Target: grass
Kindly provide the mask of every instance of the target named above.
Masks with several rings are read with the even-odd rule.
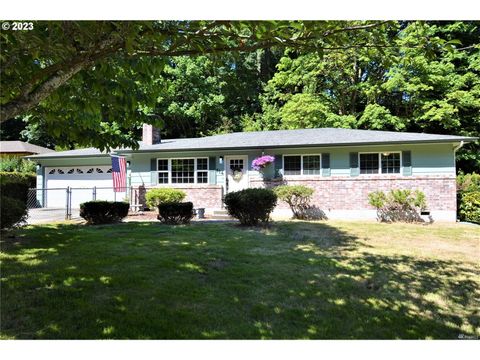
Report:
[[[3,236],[1,259],[1,339],[96,339],[103,338],[126,339],[260,339],[309,339],[432,338],[455,339],[460,336],[479,337],[479,227],[455,224],[413,225],[329,221],[325,222],[277,222],[267,229],[245,229],[233,224],[196,223],[189,226],[165,227],[157,223],[128,223],[111,226],[89,226],[64,224],[31,226]]]

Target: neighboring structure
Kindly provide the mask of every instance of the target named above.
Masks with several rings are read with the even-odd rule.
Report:
[[[0,141],[0,157],[19,157],[31,155],[43,154],[55,152],[55,151],[47,148],[32,144],[21,141]]]
[[[251,187],[271,187],[281,183],[306,185],[315,189],[314,204],[323,211],[328,218],[375,218],[376,212],[368,203],[368,193],[377,190],[387,190],[397,188],[422,190],[426,195],[430,213],[434,220],[456,221],[455,151],[466,142],[473,141],[477,138],[445,135],[328,128],[235,133],[199,138],[161,140],[158,134],[147,124],[144,128],[144,138],[138,150],[125,149],[114,151],[119,155],[126,156],[128,163],[128,186],[137,189],[142,186],[148,187],[175,187],[185,191],[195,207],[204,207],[208,213],[223,207],[222,199],[225,193]],[[41,188],[112,186],[110,170],[110,156],[95,149],[89,148],[28,157],[40,164],[37,186]],[[274,155],[276,160],[263,174],[253,170],[251,166],[253,159],[263,154]],[[287,204],[279,204],[276,213],[289,213]],[[43,202],[44,206],[55,206],[51,199]]]

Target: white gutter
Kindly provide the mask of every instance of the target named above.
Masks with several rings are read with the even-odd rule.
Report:
[[[453,151],[454,149],[454,155],[458,149],[459,150],[462,146],[463,148],[464,143],[463,139],[462,141],[460,141],[459,145],[455,147],[454,147]]]

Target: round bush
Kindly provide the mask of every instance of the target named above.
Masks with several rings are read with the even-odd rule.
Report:
[[[224,201],[228,212],[231,216],[238,219],[242,225],[256,226],[261,222],[266,223],[269,221],[270,215],[277,203],[277,196],[271,189],[252,188],[226,194]]]
[[[154,208],[158,207],[161,203],[178,203],[184,200],[186,196],[185,192],[181,190],[170,188],[156,188],[149,190],[146,194],[146,203],[149,208]]]
[[[88,224],[104,224],[115,223],[120,221],[128,215],[129,203],[125,202],[96,201],[95,201],[91,201],[80,204],[80,216],[86,220]]]
[[[172,225],[181,224],[188,224],[194,215],[193,210],[193,202],[173,202],[171,203],[161,203],[158,207],[159,212],[158,219],[162,222],[166,224]]]
[[[3,229],[9,228],[17,224],[24,222],[28,216],[28,212],[27,207],[25,203],[17,199],[5,196],[1,196],[0,202],[0,228]]]

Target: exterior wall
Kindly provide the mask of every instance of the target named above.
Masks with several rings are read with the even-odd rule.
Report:
[[[313,188],[314,192],[312,204],[321,209],[327,218],[338,219],[376,219],[376,210],[368,204],[368,193],[379,190],[386,191],[393,189],[401,189],[420,190],[425,193],[427,202],[427,209],[434,220],[451,221],[456,221],[456,181],[454,175],[423,175],[421,176],[383,176],[341,177],[337,176],[331,177],[316,177],[312,176],[300,178],[284,177],[284,183],[291,185],[303,185]],[[251,179],[251,187],[272,187],[280,184],[273,182],[264,182],[261,178]],[[286,203],[280,202],[276,209],[277,214],[290,215],[289,207]]]

